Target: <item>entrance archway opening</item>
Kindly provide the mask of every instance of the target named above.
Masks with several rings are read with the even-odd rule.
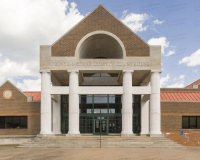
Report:
[[[91,36],[84,40],[79,49],[79,58],[82,59],[123,59],[123,51],[121,46],[117,40],[111,36],[106,34],[95,34]]]

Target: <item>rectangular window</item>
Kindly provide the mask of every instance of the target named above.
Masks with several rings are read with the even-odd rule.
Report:
[[[13,128],[12,129],[16,128],[20,129],[21,128],[27,128],[27,116],[0,116],[0,129],[9,129]]]
[[[200,117],[192,116],[183,116],[182,119],[182,128],[185,129],[200,129]]]

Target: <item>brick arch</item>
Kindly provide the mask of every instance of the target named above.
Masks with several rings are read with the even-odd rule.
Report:
[[[119,20],[115,17],[106,9],[102,6],[99,6],[95,9],[79,23],[62,37],[52,45],[51,50],[52,56],[61,56],[74,57],[75,55],[76,46],[83,37],[91,32],[101,30],[109,32],[115,35],[121,40],[125,47],[127,57],[140,56],[149,56],[149,45],[145,42],[137,35],[126,26]]]

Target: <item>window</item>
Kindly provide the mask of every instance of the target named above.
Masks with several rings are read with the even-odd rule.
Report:
[[[192,116],[183,116],[182,119],[182,128],[185,129],[200,129],[200,117]]]
[[[0,129],[4,129],[15,128],[21,129],[19,128],[27,128],[27,116],[0,116]]]

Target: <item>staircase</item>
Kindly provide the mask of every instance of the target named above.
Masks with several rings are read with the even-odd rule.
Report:
[[[100,148],[100,136],[82,136],[72,137],[64,135],[56,136],[50,136],[46,137],[39,135],[38,136],[16,147],[19,148]],[[101,136],[101,148],[174,148],[185,149],[185,147],[179,144],[164,137],[160,137],[134,136],[129,137],[113,136]]]

